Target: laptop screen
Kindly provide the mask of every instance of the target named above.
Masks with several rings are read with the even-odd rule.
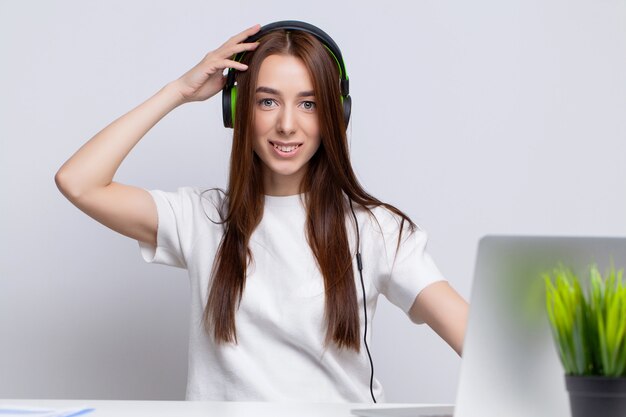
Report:
[[[559,262],[573,269],[579,276],[587,278],[589,264],[596,263],[602,272],[609,266],[612,256],[617,270],[626,266],[626,238],[579,237],[501,236],[487,236],[480,240],[470,300],[470,310],[456,403],[456,417],[479,416],[483,417],[520,416],[549,417],[570,415],[568,394],[565,387],[565,377],[551,333],[546,311],[544,273],[551,273]]]

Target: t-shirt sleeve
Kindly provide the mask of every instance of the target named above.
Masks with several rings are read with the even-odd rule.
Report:
[[[186,269],[194,239],[194,213],[197,204],[198,196],[194,187],[179,187],[176,192],[170,192],[159,190],[147,190],[151,195],[156,205],[158,218],[157,237],[157,243],[156,247],[146,242],[138,241],[141,255],[145,262],[162,264]]]
[[[407,315],[418,294],[429,285],[438,281],[447,281],[426,249],[428,238],[427,232],[418,226],[412,232],[408,226],[408,222],[404,222],[400,246],[396,251],[400,226],[400,220],[394,218],[391,229],[392,233],[386,234],[385,240],[387,259],[387,272],[381,277],[382,283],[380,290],[388,300],[403,310]]]

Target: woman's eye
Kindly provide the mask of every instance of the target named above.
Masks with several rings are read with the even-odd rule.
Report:
[[[315,102],[311,101],[307,101],[303,102],[303,107],[307,110],[313,110],[315,107]]]
[[[271,107],[274,101],[273,99],[265,98],[260,100],[259,101],[258,103],[263,107]]]

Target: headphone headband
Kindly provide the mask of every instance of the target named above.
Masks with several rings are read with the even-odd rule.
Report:
[[[302,31],[310,34],[314,36],[326,47],[333,57],[338,65],[340,76],[340,81],[341,99],[344,109],[344,118],[346,126],[348,125],[351,109],[351,98],[349,95],[349,80],[341,52],[339,48],[332,38],[325,32],[321,29],[311,24],[305,22],[293,20],[285,20],[268,24],[264,26],[256,33],[245,39],[242,43],[250,43],[255,42],[263,36],[272,31],[279,30],[285,30]],[[236,70],[233,68],[229,68],[225,85],[223,89],[223,119],[225,127],[233,127],[236,99],[236,93],[235,78]],[[245,51],[234,55],[232,59],[235,61],[240,62],[246,52]]]

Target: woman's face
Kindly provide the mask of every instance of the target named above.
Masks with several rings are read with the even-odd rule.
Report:
[[[308,163],[319,147],[320,141],[317,111],[312,81],[303,62],[298,57],[283,55],[271,55],[263,60],[259,71],[254,106],[254,150],[263,163],[263,177],[265,194],[278,196],[298,194],[300,184],[306,172]]]

